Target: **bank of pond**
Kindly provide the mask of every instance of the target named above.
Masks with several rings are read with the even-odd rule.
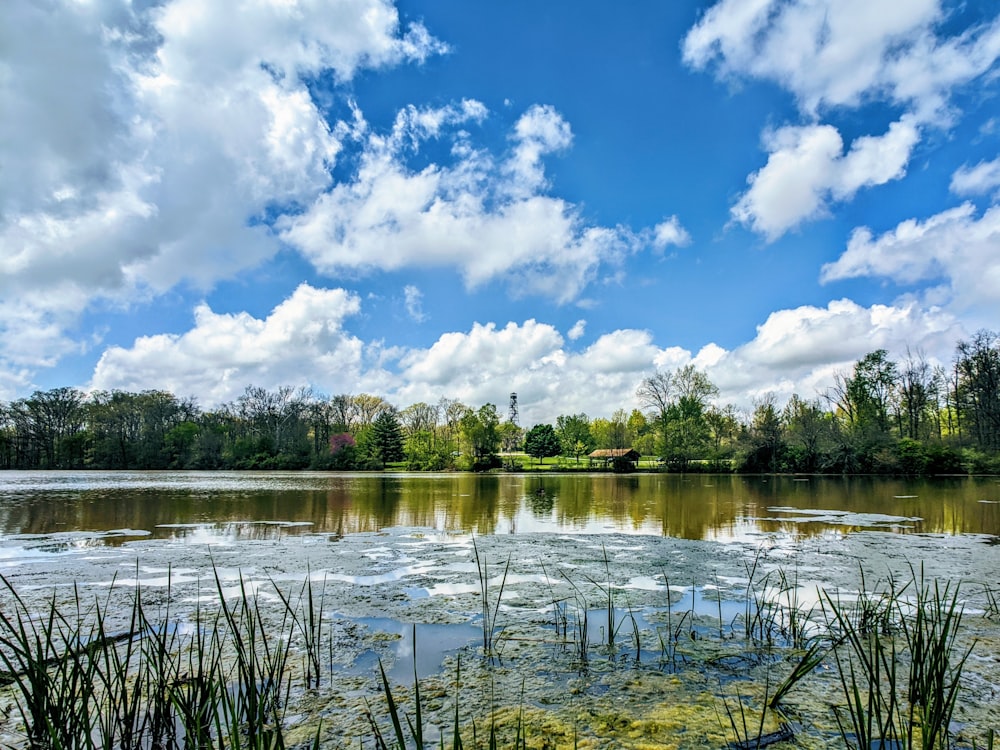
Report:
[[[530,606],[502,603],[513,572],[511,557],[494,559],[473,540],[471,575],[480,609],[466,624],[438,625],[436,634],[394,620],[344,616],[321,580],[308,575],[298,584],[223,577],[217,568],[191,592],[147,591],[137,583],[113,583],[104,595],[30,601],[5,577],[0,584],[0,699],[4,746],[38,748],[243,748],[324,747],[414,748],[787,747],[992,748],[995,731],[997,621],[1000,617],[1000,589],[988,583],[941,581],[916,568],[905,578],[872,579],[861,569],[862,589],[846,592],[824,588],[805,598],[794,570],[767,569],[758,555],[747,559],[741,597],[723,596],[721,586],[686,587],[664,570],[650,579],[644,596],[622,582],[622,571],[603,546],[588,569],[573,573],[536,567],[537,596]],[[424,650],[432,654],[429,673],[419,667]]]

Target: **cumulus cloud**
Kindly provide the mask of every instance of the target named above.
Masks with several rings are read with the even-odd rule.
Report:
[[[844,299],[832,301],[825,307],[806,306],[774,312],[758,328],[754,339],[721,355],[713,353],[714,363],[705,369],[721,390],[720,398],[748,406],[754,398],[771,391],[782,401],[795,392],[809,399],[823,393],[831,386],[835,372],[849,369],[854,362],[873,350],[884,348],[895,358],[903,357],[907,349],[924,351],[933,361],[948,362],[956,342],[965,333],[953,315],[939,308],[923,308],[913,301],[867,307]]]
[[[569,350],[564,339],[552,325],[528,320],[521,324],[511,322],[501,328],[492,323],[475,325],[467,332],[447,332],[429,348],[409,351],[399,362],[398,386],[391,395],[396,402],[432,401],[444,396],[475,406],[488,402],[503,404],[511,391],[518,393],[523,425],[528,426],[541,422],[553,422],[559,414],[585,412],[593,416],[607,416],[621,405],[630,408],[636,405],[634,392],[644,372],[652,370],[658,351],[647,331],[623,330],[606,334],[578,353]]]
[[[211,406],[237,397],[248,384],[272,389],[281,385],[314,386],[331,393],[357,391],[363,388],[364,346],[360,340],[344,330],[344,321],[360,311],[359,297],[341,289],[318,289],[304,284],[262,320],[245,313],[218,314],[203,303],[196,308],[193,328],[181,335],[161,334],[137,338],[131,347],[109,347],[99,359],[89,389],[164,389],[179,395],[196,395],[204,405]],[[366,377],[377,383],[377,373],[366,370]]]
[[[941,112],[951,88],[968,82],[990,69],[1000,55],[1000,18],[955,36],[945,36],[941,26],[947,17],[940,0],[911,0],[903,4],[888,0],[722,0],[705,12],[683,41],[684,62],[699,70],[713,65],[722,77],[748,76],[777,82],[796,96],[803,112],[815,116],[820,109],[840,106],[855,107],[874,97],[885,98],[927,118]]]
[[[98,297],[124,303],[166,290],[183,281],[206,287],[273,256],[281,244],[263,220],[271,213],[308,202],[330,185],[330,173],[350,126],[329,126],[310,95],[306,80],[327,72],[345,82],[360,68],[379,68],[443,52],[445,47],[417,23],[404,29],[390,0],[289,1],[183,0],[135,4],[104,0],[82,3],[43,3],[9,0],[0,34],[0,157],[5,177],[0,183],[0,246],[4,246],[0,292],[11,308],[28,307],[44,327],[72,325],[61,299],[70,296],[78,313]],[[56,357],[65,349],[60,336],[24,326],[28,321],[0,311],[0,335],[53,341],[46,356]]]
[[[683,40],[683,60],[695,69],[714,68],[722,79],[749,77],[776,82],[794,95],[807,124],[774,129],[764,135],[768,164],[748,177],[749,188],[731,209],[734,219],[773,240],[803,222],[825,215],[832,202],[850,200],[858,190],[901,178],[925,127],[947,127],[956,115],[949,103],[951,92],[990,71],[1000,56],[1000,18],[950,37],[943,29],[947,14],[938,0],[916,0],[902,5],[892,0],[721,0],[707,10]],[[856,108],[874,101],[886,101],[904,112],[885,134],[858,137],[845,155],[841,134],[833,126],[817,122],[822,114],[835,108]]]
[[[964,166],[954,172],[950,185],[951,191],[959,195],[972,195],[989,193],[1000,188],[1000,157],[991,161],[982,161],[972,167]]]
[[[691,243],[691,236],[681,224],[677,216],[672,216],[655,226],[653,231],[654,237],[654,246],[658,249],[662,250],[671,245],[680,246],[685,246]]]
[[[506,280],[514,294],[533,293],[551,297],[562,303],[574,300],[605,264],[614,264],[641,246],[641,239],[627,229],[588,225],[575,206],[545,193],[547,185],[542,162],[543,156],[570,146],[572,135],[568,124],[551,106],[533,106],[518,119],[511,134],[512,150],[501,159],[473,147],[464,131],[457,132],[451,165],[432,164],[416,171],[408,166],[408,155],[429,137],[441,135],[443,126],[457,126],[484,118],[486,109],[478,102],[470,101],[438,109],[409,108],[400,113],[389,135],[368,132],[356,177],[328,190],[303,213],[279,221],[282,239],[302,252],[320,271],[332,275],[345,270],[393,270],[405,267],[459,267],[469,288],[497,278]],[[430,121],[437,124],[429,130],[415,124]]]
[[[572,341],[576,341],[584,335],[586,327],[586,321],[582,319],[576,322],[567,333],[567,337]]]
[[[658,370],[673,370],[693,363],[720,387],[719,401],[749,408],[755,398],[768,391],[784,399],[794,392],[810,398],[831,387],[833,375],[875,348],[887,348],[893,356],[902,356],[907,348],[924,351],[933,359],[946,362],[963,331],[952,316],[937,308],[922,309],[913,302],[863,307],[848,300],[833,301],[826,307],[807,306],[775,312],[758,328],[754,339],[731,350],[710,343],[697,352],[658,345],[649,330],[623,329],[604,333],[588,346],[577,349],[550,324],[531,319],[522,322],[474,324],[469,330],[446,332],[427,348],[397,348],[361,341],[346,328],[361,309],[358,297],[341,289],[319,289],[303,285],[262,320],[245,313],[218,314],[203,304],[196,309],[193,328],[182,334],[139,337],[132,346],[107,348],[96,369],[90,387],[138,390],[163,387],[179,395],[195,395],[207,406],[234,399],[250,384],[273,388],[283,385],[312,386],[324,393],[375,392],[402,407],[419,401],[434,402],[446,396],[476,407],[489,402],[502,406],[511,391],[518,393],[523,424],[553,422],[559,414],[580,413],[606,417],[619,408],[640,408],[635,393],[642,380]]]
[[[749,188],[732,209],[732,218],[773,240],[807,220],[824,215],[832,201],[847,201],[861,188],[879,185],[903,176],[913,148],[919,140],[919,131],[910,117],[891,124],[887,133],[880,136],[866,136],[856,139],[845,155],[843,141],[837,129],[829,125],[787,126],[765,134],[765,148],[770,154],[766,165],[748,178]]]
[[[616,408],[639,408],[635,393],[642,380],[658,370],[674,370],[692,363],[720,387],[719,401],[750,409],[755,398],[770,391],[783,400],[794,392],[811,399],[831,387],[834,374],[877,348],[886,348],[895,357],[903,357],[907,349],[924,351],[935,361],[947,362],[963,330],[954,317],[940,308],[922,308],[913,301],[864,307],[849,300],[835,300],[825,307],[804,306],[775,312],[758,328],[754,339],[729,351],[713,343],[694,353],[679,347],[659,347],[647,330],[625,329],[606,333],[582,350],[575,351],[552,326],[533,320],[503,326],[477,324],[468,332],[449,332],[427,349],[410,350],[401,360],[393,400],[402,404],[448,396],[472,405],[504,402],[508,391],[517,391],[524,424],[553,420],[560,414],[585,412],[592,416],[609,416]]]
[[[48,306],[33,305],[14,297],[0,298],[0,400],[10,400],[31,390],[33,375],[37,370],[54,366],[61,356],[84,351],[87,345],[76,340],[67,333],[78,313],[78,306],[82,301],[74,288],[64,288]]]
[[[1000,255],[996,252],[1000,241],[1000,206],[991,207],[978,219],[974,205],[967,203],[933,216],[922,222],[913,219],[902,222],[894,229],[876,238],[868,228],[855,229],[844,253],[835,262],[824,265],[820,280],[827,282],[860,277],[884,277],[901,284],[912,284],[919,281],[941,280],[947,284],[949,307],[956,310],[977,310],[993,318],[1000,303]],[[996,325],[985,319],[983,324]]]

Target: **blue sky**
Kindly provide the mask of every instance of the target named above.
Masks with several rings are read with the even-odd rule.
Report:
[[[747,407],[763,395],[817,397],[855,360],[876,347],[948,364],[957,341],[982,327],[1000,328],[1000,14],[986,0],[724,0],[696,3],[505,2],[349,0],[200,0],[55,2],[11,1],[0,28],[0,400],[51,387],[166,389],[210,407],[235,398],[247,385],[312,387],[320,394],[374,392],[399,405],[454,397],[474,406],[519,392],[523,422],[553,421],[558,414],[583,411],[595,417],[635,405],[635,388],[650,373],[694,363],[720,387],[720,400]]]

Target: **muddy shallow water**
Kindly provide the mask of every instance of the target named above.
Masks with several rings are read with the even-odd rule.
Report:
[[[684,521],[636,520],[634,507],[618,517],[579,512],[569,525],[538,521],[566,511],[565,496],[595,491],[560,480],[541,493],[521,479],[519,511],[504,493],[476,497],[476,487],[447,478],[421,489],[425,510],[396,516],[358,494],[368,520],[329,525],[330,505],[302,514],[302,481],[329,495],[326,479],[283,475],[209,475],[189,480],[172,475],[84,475],[77,483],[52,474],[0,484],[0,518],[7,519],[0,542],[0,571],[30,606],[81,599],[113,602],[138,587],[150,610],[171,603],[170,618],[180,624],[218,597],[216,575],[226,597],[250,591],[278,617],[282,609],[275,587],[294,600],[308,576],[324,604],[324,672],[320,690],[298,694],[289,713],[289,734],[306,742],[321,718],[327,746],[371,746],[367,707],[383,722],[387,716],[377,668],[380,658],[403,703],[411,699],[415,665],[429,725],[451,730],[458,676],[461,723],[483,726],[491,712],[529,727],[529,747],[721,747],[735,738],[728,715],[757,709],[802,653],[780,643],[769,652],[748,648],[745,636],[748,597],[763,595],[797,608],[821,626],[820,591],[849,600],[857,591],[908,579],[921,569],[925,579],[959,582],[966,610],[962,640],[979,639],[966,666],[953,731],[981,743],[1000,698],[1000,630],[991,591],[1000,591],[1000,549],[993,524],[999,485],[989,481],[947,489],[963,498],[937,515],[965,519],[978,513],[979,533],[942,533],[920,515],[910,485],[885,484],[880,491],[897,502],[875,507],[816,501],[817,492],[773,493],[744,513],[691,540],[649,531]],[[784,701],[784,716],[767,715],[766,732],[787,720],[796,738],[775,747],[827,747],[842,744],[830,706],[844,701],[829,660],[794,688]],[[490,618],[496,621],[494,659],[483,657],[483,580]],[[463,514],[438,507],[433,497],[458,491]],[[118,507],[114,523],[92,523],[101,504]],[[245,511],[266,494],[267,517]],[[717,482],[731,488],[731,478],[697,478],[700,486]],[[188,515],[176,511],[177,494],[187,495]],[[587,621],[586,658],[581,654],[580,624]],[[705,518],[704,507],[690,507],[692,517]],[[536,521],[511,525],[523,512]],[[819,498],[834,498],[832,485],[823,488]],[[12,517],[35,520],[12,527]],[[391,523],[376,523],[380,512],[387,514]]]

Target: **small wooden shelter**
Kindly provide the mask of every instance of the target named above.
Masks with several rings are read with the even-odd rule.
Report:
[[[631,448],[618,448],[616,449],[597,449],[588,454],[588,459],[591,466],[598,464],[603,464],[604,468],[609,468],[616,465],[620,467],[623,462],[630,463],[633,469],[637,468],[638,462],[641,456],[638,452]]]

